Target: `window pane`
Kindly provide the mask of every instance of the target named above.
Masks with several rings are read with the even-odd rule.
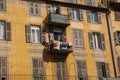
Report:
[[[4,39],[4,23],[2,22],[0,22],[0,39]]]
[[[37,42],[40,42],[40,30],[36,30],[37,34]]]
[[[32,32],[32,38],[31,36],[32,40],[31,38],[32,42],[35,42],[35,37],[36,39],[35,34],[35,30],[33,28],[31,32]]]

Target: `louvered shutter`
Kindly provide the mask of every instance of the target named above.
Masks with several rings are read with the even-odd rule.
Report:
[[[119,38],[118,34],[120,33],[117,31],[113,33],[115,34],[114,35],[115,45],[116,45],[120,44]]]
[[[120,11],[119,13],[116,9],[115,14],[115,20],[120,20],[119,17]]]
[[[80,21],[84,20],[83,15],[83,10],[80,9],[79,12],[79,19]]]
[[[88,9],[87,14],[87,21],[90,22],[91,22],[91,13]]]
[[[117,60],[118,63],[118,67],[120,67],[120,57],[118,57]]]
[[[102,67],[102,63],[101,62],[97,62],[96,64],[97,68],[97,73],[99,77],[103,77]]]
[[[105,63],[106,69],[106,73],[107,75],[105,76],[110,77],[110,73],[109,64],[107,63]]]
[[[78,43],[80,44],[78,44],[82,49],[84,46],[83,35],[83,31],[81,30],[76,31],[79,32],[76,34],[78,34],[77,38],[78,36]]]
[[[25,25],[26,31],[26,40],[27,42],[31,42],[31,26],[29,25]]]
[[[104,34],[101,34],[101,49],[104,50],[105,50],[105,41]]]
[[[102,18],[101,20],[102,16],[101,18],[101,13],[99,12],[97,13],[98,17],[98,23],[102,23]]]
[[[45,26],[43,24],[41,27],[41,42],[46,42],[45,31]]]
[[[69,19],[73,19],[73,13],[71,8],[68,8],[68,17]]]
[[[6,31],[5,35],[5,39],[8,41],[11,41],[11,23],[10,22],[6,22],[5,33]]]
[[[89,45],[92,50],[94,47],[93,34],[94,33],[90,32],[88,34],[89,41]]]

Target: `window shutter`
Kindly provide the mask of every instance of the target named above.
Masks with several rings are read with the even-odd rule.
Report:
[[[119,35],[118,37],[119,32],[117,31],[115,32],[114,33],[114,37],[115,43],[116,45],[120,44],[119,39]]]
[[[119,17],[119,12],[117,11],[115,11],[115,20],[120,20]]]
[[[102,67],[102,63],[100,62],[95,63],[98,65],[96,65],[97,67],[97,73],[99,77],[103,77]]]
[[[31,29],[30,25],[27,25],[25,26],[26,30],[26,40],[27,42],[31,42]]]
[[[78,30],[78,40],[79,44],[78,44],[82,49],[84,46],[83,35],[83,31],[82,30]]]
[[[105,50],[105,41],[104,34],[101,34],[101,49],[104,50]]]
[[[88,9],[87,14],[87,18],[88,22],[91,22],[91,13]]]
[[[71,8],[68,8],[68,17],[69,19],[73,19],[73,13]]]
[[[117,60],[118,63],[118,67],[120,67],[120,57],[118,57]]]
[[[108,63],[104,63],[107,65],[105,65],[106,67],[106,73],[107,75],[105,76],[110,77],[110,75],[109,64]]]
[[[101,34],[99,33],[97,33],[98,35],[97,39],[98,37],[98,46],[100,50],[101,48]]]
[[[102,23],[101,14],[102,13],[98,12],[98,23]]]
[[[93,34],[94,33],[90,32],[88,34],[89,40],[89,44],[91,49],[95,48],[94,47]]]
[[[40,33],[41,37],[41,42],[46,42],[45,33],[45,27],[46,26],[42,25],[40,31],[41,29],[41,35]]]
[[[82,20],[80,21],[84,20],[83,17],[83,10],[79,10],[79,20]]]
[[[6,22],[6,26],[5,31],[6,32],[5,35],[6,35],[5,38],[7,41],[11,41],[11,23],[10,22]]]

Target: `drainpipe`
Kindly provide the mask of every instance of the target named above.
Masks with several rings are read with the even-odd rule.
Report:
[[[118,77],[117,72],[116,60],[115,47],[113,36],[112,26],[111,21],[110,15],[110,11],[108,10],[106,13],[106,17],[108,29],[108,33],[109,37],[110,45],[111,52],[113,65],[115,77],[116,79]]]

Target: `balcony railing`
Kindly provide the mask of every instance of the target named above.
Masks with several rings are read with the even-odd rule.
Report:
[[[54,13],[50,13],[47,18],[47,23],[49,24],[61,26],[65,27],[69,25],[70,25],[70,23],[67,15],[59,14]]]
[[[65,54],[68,54],[72,52],[73,51],[72,47],[72,43],[70,42],[62,42],[56,41],[52,41],[48,43],[46,43],[46,42],[42,44],[45,46],[45,50],[50,52],[51,53],[58,53],[63,54],[61,53]]]

